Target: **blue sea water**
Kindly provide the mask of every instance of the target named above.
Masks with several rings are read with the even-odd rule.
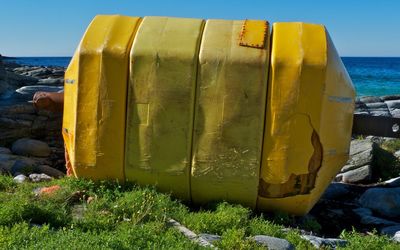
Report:
[[[71,57],[14,57],[12,58],[7,58],[6,61],[13,62],[17,63],[21,65],[34,66],[54,66],[67,67],[71,59]]]
[[[400,58],[374,57],[343,57],[342,59],[347,69],[355,87],[358,96],[363,96],[370,95],[375,96],[400,94]],[[22,65],[41,66],[60,66],[67,67],[72,57],[19,57],[14,59],[8,59]]]
[[[400,58],[390,57],[343,57],[342,59],[355,87],[358,96],[376,96],[400,94]]]

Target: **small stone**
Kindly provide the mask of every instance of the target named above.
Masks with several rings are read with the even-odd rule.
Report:
[[[398,232],[393,236],[392,240],[397,241],[395,242],[400,242],[400,232]]]
[[[331,248],[336,249],[336,247],[344,247],[347,245],[347,241],[342,239],[330,238],[322,238],[310,235],[302,235],[301,237],[306,240],[307,240],[315,247],[319,249],[319,248],[323,247],[327,247]]]
[[[59,178],[64,176],[65,174],[62,172],[58,170],[47,165],[40,165],[36,167],[35,166],[35,171],[39,172],[55,178]]]
[[[369,165],[365,165],[367,166],[360,167],[356,169],[351,170],[344,173],[343,172],[342,180],[343,182],[348,183],[357,183],[370,181],[372,176],[372,167]]]
[[[362,206],[366,208],[369,208],[377,213],[390,218],[395,218],[400,216],[400,187],[396,188],[373,188],[369,189],[360,197],[359,201]]]
[[[44,182],[51,181],[53,178],[45,174],[31,174],[30,173],[29,178],[31,181],[36,183],[37,182]]]
[[[268,236],[264,235],[257,235],[253,237],[252,237],[254,241],[261,245],[265,246],[269,249],[274,250],[290,250],[295,249],[293,245],[288,241],[284,239],[273,237]]]
[[[337,182],[342,182],[343,178],[343,174],[339,174],[335,176],[334,181]]]
[[[400,232],[400,224],[397,224],[397,225],[386,227],[385,227],[381,229],[381,233],[384,234],[391,236],[393,236],[398,232]]]
[[[51,151],[47,143],[37,140],[25,138],[23,138],[14,142],[11,149],[14,154],[28,156],[46,157],[50,155]]]
[[[15,178],[14,176],[14,181],[17,183],[21,183],[25,182],[29,180],[28,177],[22,174],[17,175]]]
[[[210,234],[202,233],[198,235],[201,239],[202,238],[210,243],[212,243],[216,241],[220,241],[221,239],[222,238],[218,235]],[[88,201],[89,203],[89,198]]]
[[[95,202],[95,197],[91,196],[90,195],[87,199],[87,203],[89,204],[93,202],[94,200]]]

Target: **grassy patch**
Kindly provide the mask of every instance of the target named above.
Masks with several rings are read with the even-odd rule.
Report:
[[[172,199],[167,195],[158,193],[151,187],[138,187],[131,184],[123,185],[113,182],[96,182],[79,179],[67,178],[39,184],[27,183],[16,185],[9,176],[0,176],[0,249],[185,249],[202,249],[173,228],[169,227],[167,222],[168,218],[174,218],[190,229],[198,233],[206,233],[217,234],[221,236],[221,241],[214,243],[219,249],[262,249],[249,237],[262,234],[287,239],[299,249],[313,249],[310,243],[301,238],[298,229],[283,230],[284,226],[290,225],[292,217],[282,214],[267,217],[262,214],[255,214],[250,210],[239,205],[230,204],[225,202],[217,203],[204,208],[193,209],[176,200]],[[358,240],[361,236],[353,232],[343,234],[344,238],[349,239],[353,248],[363,248],[364,241]],[[62,187],[50,195],[39,195],[33,191],[39,187],[57,185]],[[377,240],[382,248],[386,247],[399,246],[391,242],[386,238],[375,236],[367,246],[373,246]],[[307,222],[308,227],[313,228],[318,227],[313,223]]]
[[[399,150],[400,150],[400,139],[390,139],[392,140],[388,140],[384,142],[383,141],[382,147],[388,151],[392,153],[394,153]]]

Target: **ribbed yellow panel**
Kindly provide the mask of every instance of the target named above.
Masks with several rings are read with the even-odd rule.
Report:
[[[140,18],[136,18],[120,16],[96,16],[87,30],[83,38],[66,75],[65,92],[64,138],[74,138],[68,147],[73,169],[76,176],[87,177],[94,179],[115,179],[124,180],[124,173],[123,169],[124,159],[126,95],[128,72],[128,59],[130,49]]]
[[[301,215],[307,213],[319,198],[334,176],[347,160],[351,136],[352,118],[355,94],[351,81],[324,27],[320,25],[297,23],[276,23],[273,27],[273,35],[271,61],[268,88],[268,100],[262,164],[258,202],[258,208],[262,210],[279,210]]]
[[[244,21],[207,20],[203,35],[199,57],[198,81],[194,131],[192,173],[191,182],[192,200],[200,204],[214,200],[224,200],[241,203],[248,206],[254,207],[256,203],[259,174],[265,110],[268,66],[268,46],[269,42],[268,29],[263,26],[247,29],[249,33],[261,34],[266,38],[265,47],[259,48],[240,46],[239,42]]]
[[[203,20],[195,19],[156,17],[145,17],[138,31],[131,53],[127,123],[126,154],[126,178],[135,181],[140,184],[155,184],[159,190],[171,192],[176,196],[183,199],[190,199],[189,177],[193,122],[193,114],[196,85],[196,75],[199,45],[203,27]]]

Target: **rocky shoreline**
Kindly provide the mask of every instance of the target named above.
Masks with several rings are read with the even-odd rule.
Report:
[[[60,132],[62,124],[62,114],[57,114],[41,110],[41,111],[36,110],[28,101],[32,100],[33,94],[37,91],[60,91],[63,87],[63,80],[65,68],[59,67],[43,67],[23,66],[13,63],[4,62],[0,58],[0,172],[7,172],[16,175],[23,173],[28,176],[31,174],[47,174],[51,177],[59,177],[61,172],[65,172],[64,151],[62,137]],[[43,150],[31,150],[35,148]]]
[[[16,182],[30,181],[34,182],[43,181],[63,176],[65,172],[65,167],[63,143],[61,133],[62,115],[44,111],[38,111],[28,102],[36,91],[62,91],[64,79],[65,68],[59,67],[34,67],[17,65],[13,63],[5,64],[0,61],[0,172],[12,174]],[[354,227],[361,231],[367,232],[375,228],[381,233],[390,235],[395,240],[400,241],[400,165],[399,161],[400,151],[390,152],[384,146],[396,140],[387,138],[367,137],[354,139],[351,144],[350,159],[337,176],[318,203],[307,216],[294,219],[293,224],[300,224],[306,220],[315,221],[320,228],[315,228],[315,233],[327,237],[337,237],[344,228],[350,230]],[[357,97],[355,113],[381,116],[400,117],[400,94],[380,97]],[[312,240],[321,242],[325,240],[305,233]]]

